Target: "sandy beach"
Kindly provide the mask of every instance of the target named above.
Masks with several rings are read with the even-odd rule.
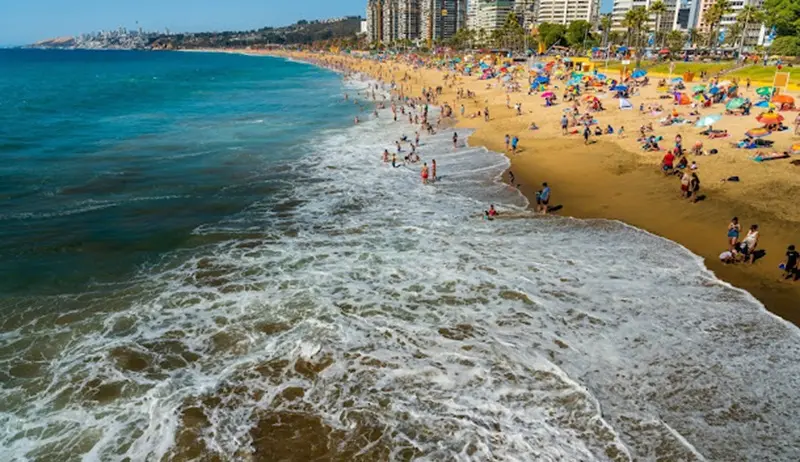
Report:
[[[751,158],[757,151],[732,148],[731,144],[741,139],[744,132],[759,125],[755,118],[760,109],[754,107],[750,116],[725,115],[713,128],[729,131],[730,137],[711,140],[692,124],[660,126],[659,121],[673,110],[672,99],[659,99],[654,77],[651,85],[643,87],[631,96],[632,110],[620,110],[616,100],[607,95],[599,95],[606,110],[595,114],[600,126],[625,127],[625,138],[614,135],[591,136],[591,144],[585,145],[580,134],[562,136],[559,119],[568,102],[545,108],[540,95],[527,95],[525,91],[508,93],[497,79],[486,81],[459,75],[456,86],[444,80],[446,71],[433,68],[416,68],[394,61],[381,63],[338,55],[297,52],[271,52],[276,55],[341,65],[386,81],[400,80],[405,73],[412,77],[405,84],[406,94],[417,96],[423,87],[444,87],[438,103],[448,103],[458,114],[463,103],[466,116],[458,119],[458,126],[476,130],[468,142],[474,146],[481,145],[498,152],[505,152],[504,135],[519,136],[521,148],[516,155],[508,153],[517,184],[534,207],[536,192],[545,180],[553,190],[552,204],[564,205],[559,216],[618,220],[679,243],[705,259],[705,264],[722,279],[753,294],[773,313],[800,326],[800,283],[783,282],[778,267],[789,244],[797,244],[800,221],[800,168],[786,159],[760,163]],[[685,148],[701,140],[705,150],[718,149],[717,155],[688,156],[689,162],[696,161],[704,200],[694,204],[681,197],[679,177],[663,175],[659,170],[661,159],[677,134],[681,134]],[[744,234],[751,224],[758,224],[761,231],[759,248],[767,253],[753,264],[722,265],[718,257],[727,247],[727,225],[735,215],[739,218]],[[664,136],[661,152],[644,152],[637,141],[639,126],[653,124],[655,135]],[[800,140],[791,130],[773,133],[774,150],[783,151]],[[701,115],[724,113],[722,103],[699,110]],[[639,105],[663,105],[663,111],[639,113]],[[457,88],[475,92],[475,98],[457,99]],[[487,107],[492,120],[468,116]],[[783,112],[787,126],[792,124],[797,111]],[[741,96],[756,99],[756,83]],[[675,108],[683,117],[692,109],[688,106],[679,106]],[[721,182],[731,176],[739,176],[740,182]],[[521,116],[513,106],[521,103]],[[533,121],[539,130],[528,130]]]

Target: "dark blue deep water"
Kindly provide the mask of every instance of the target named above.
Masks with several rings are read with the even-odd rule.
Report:
[[[340,104],[341,80],[334,74],[314,67],[273,58],[223,54],[185,53],[0,50],[0,251],[0,292],[23,294],[73,293],[92,283],[123,279],[139,266],[173,249],[194,245],[191,231],[202,224],[212,223],[272,194],[286,179],[282,164],[303,155],[303,142],[319,130],[348,123],[350,107]]]

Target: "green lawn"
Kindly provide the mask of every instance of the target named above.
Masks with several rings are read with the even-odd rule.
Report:
[[[741,79],[745,79],[749,77],[752,81],[768,84],[772,84],[776,70],[777,70],[775,66],[770,66],[766,67],[758,65],[741,69],[726,75],[726,77],[737,77]],[[790,72],[790,83],[795,86],[800,86],[800,68],[788,68],[784,67],[781,72]]]
[[[732,61],[726,62],[716,63],[693,63],[675,62],[673,75],[680,75],[688,71],[694,72],[698,75],[700,71],[705,71],[712,75],[715,73],[731,68],[734,64]],[[645,69],[650,73],[655,74],[660,74],[669,75],[669,63],[656,63],[652,61],[643,61],[641,63],[641,67]],[[618,61],[614,62],[610,62],[608,68],[610,72],[617,72],[622,68],[622,64]],[[599,69],[605,69],[605,65],[601,64]],[[633,63],[628,67],[633,67]]]

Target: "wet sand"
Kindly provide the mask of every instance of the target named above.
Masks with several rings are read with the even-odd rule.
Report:
[[[403,84],[408,95],[418,96],[422,87],[445,86],[438,104],[449,103],[457,114],[462,103],[468,115],[489,106],[491,119],[461,117],[457,126],[476,129],[468,143],[504,153],[504,134],[519,136],[521,149],[517,155],[507,154],[521,191],[535,204],[535,193],[546,180],[553,190],[551,204],[564,205],[557,215],[581,218],[599,218],[619,220],[681,244],[704,259],[706,266],[722,279],[751,293],[772,312],[800,326],[800,282],[781,282],[779,265],[789,244],[800,244],[800,168],[786,160],[758,163],[750,159],[755,152],[729,147],[746,130],[760,125],[754,120],[760,109],[754,108],[751,116],[726,116],[715,126],[738,136],[717,140],[708,140],[692,125],[660,127],[658,120],[674,108],[669,99],[660,99],[654,83],[631,98],[635,110],[620,111],[615,98],[600,96],[607,110],[595,115],[601,127],[625,125],[626,136],[622,140],[615,135],[592,137],[593,143],[585,147],[579,135],[561,136],[559,120],[566,103],[545,109],[539,96],[516,92],[510,94],[512,109],[506,106],[506,93],[497,80],[480,81],[475,77],[461,77],[453,87],[443,82],[444,70],[416,68],[397,62],[378,63],[345,56],[304,53],[280,54],[298,59],[323,61],[343,65],[386,81],[399,81],[407,72],[412,78]],[[689,161],[697,161],[705,200],[694,204],[680,197],[678,177],[666,177],[658,171],[663,152],[647,153],[640,150],[636,141],[639,125],[653,123],[655,134],[664,136],[663,148],[670,148],[675,135],[681,133],[686,147],[701,139],[706,149],[717,148],[720,153],[714,156],[688,156]],[[758,224],[761,231],[759,247],[767,253],[754,264],[723,265],[717,257],[727,246],[727,226],[732,216],[739,216],[744,235],[751,224]],[[785,150],[800,140],[791,130],[773,135],[776,150]],[[640,114],[639,103],[663,105],[666,112]],[[456,99],[458,87],[473,91],[478,95],[472,100]],[[724,112],[722,105],[701,110],[702,115]],[[737,183],[719,181],[734,174],[743,180]],[[797,112],[786,112],[786,123],[790,126]],[[517,116],[513,104],[522,103],[522,116]],[[681,105],[677,110],[687,117],[690,109]],[[532,131],[527,128],[534,120],[541,129]],[[754,97],[755,84],[746,96]]]

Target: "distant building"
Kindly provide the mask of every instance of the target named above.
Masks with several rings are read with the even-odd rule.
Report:
[[[360,25],[360,34],[362,34],[367,35],[369,29],[367,20],[361,20]]]
[[[539,0],[535,8],[536,24],[547,22],[567,25],[573,21],[582,20],[595,24],[599,17],[600,0]]]
[[[467,19],[467,0],[421,0],[421,38],[426,41],[440,40],[450,38],[460,29],[466,27]]]
[[[655,14],[650,15],[650,19],[647,24],[647,29],[650,31],[668,32],[677,28],[677,24],[679,8],[679,0],[662,0],[666,8],[666,12],[662,13],[658,24],[656,24],[657,18]],[[612,11],[612,30],[619,31],[627,31],[628,29],[624,24],[626,13],[634,8],[640,7],[648,10],[653,3],[658,0],[615,0]]]
[[[381,0],[369,0],[367,7],[367,36],[370,43],[375,43],[383,41],[383,8]]]
[[[719,40],[725,38],[730,27],[735,23],[740,12],[748,4],[760,9],[763,7],[764,0],[737,0],[729,3],[733,11],[723,17],[720,23],[716,28],[717,42],[721,45],[724,40]],[[763,44],[766,33],[766,29],[764,25],[760,24],[750,24],[744,34],[744,49],[750,49],[757,45]],[[705,15],[708,9],[713,5],[715,0],[695,0],[698,4],[696,11],[697,13],[696,28],[704,34],[708,34],[712,29],[705,19]]]

